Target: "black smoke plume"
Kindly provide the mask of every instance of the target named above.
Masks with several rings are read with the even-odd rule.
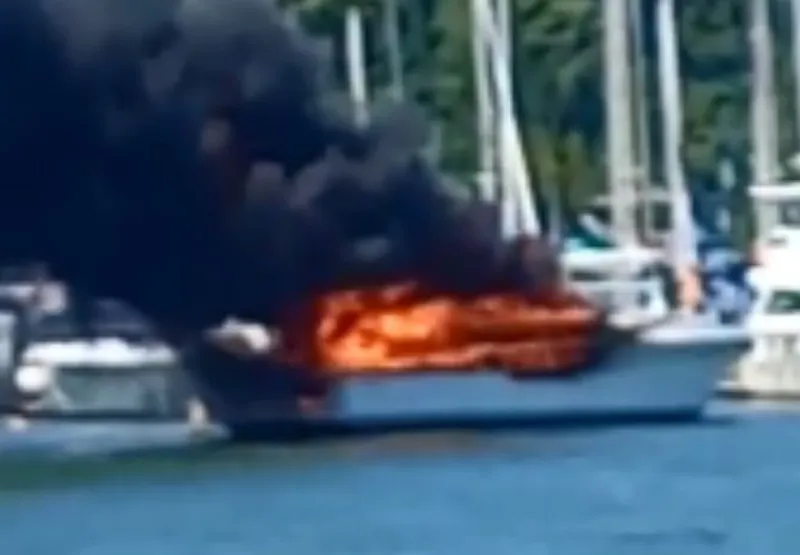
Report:
[[[552,256],[539,244],[522,240],[506,245],[497,234],[496,213],[490,206],[454,195],[422,157],[405,107],[361,130],[325,107],[328,93],[318,75],[323,63],[312,40],[288,23],[278,8],[268,0],[0,0],[0,262],[46,261],[55,274],[89,295],[123,299],[165,329],[199,330],[231,315],[270,323],[307,295],[339,286],[358,285],[411,276],[423,278],[432,287],[466,292],[499,287],[527,287],[552,270]]]

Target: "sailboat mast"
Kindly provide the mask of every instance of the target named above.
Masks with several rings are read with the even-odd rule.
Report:
[[[794,91],[795,93],[795,120],[796,130],[795,134],[797,139],[800,140],[800,0],[790,0],[792,22],[791,29],[793,60]],[[800,144],[795,147],[800,149]]]
[[[521,202],[525,202],[520,198],[519,192],[513,193],[514,188],[519,184],[516,180],[510,159],[511,154],[507,142],[508,120],[500,109],[499,117],[495,117],[492,124],[497,147],[496,155],[499,166],[498,179],[504,193],[501,197],[504,204],[504,210],[509,220],[509,234],[515,235],[521,233],[523,229]],[[499,65],[503,72],[509,76],[509,83],[513,78],[513,54],[511,38],[511,19],[510,0],[486,0],[485,4],[487,12],[493,14],[487,24],[497,31],[497,44],[484,52],[489,58],[489,67]],[[504,102],[496,96],[501,94],[495,86],[495,102]],[[498,49],[502,52],[499,58],[496,53]],[[506,54],[507,58],[502,59],[502,53]]]
[[[405,96],[405,89],[403,65],[403,59],[399,25],[399,9],[398,0],[383,0],[383,5],[382,18],[384,33],[384,38],[388,54],[388,64],[390,71],[391,80],[390,91],[392,98],[397,101],[403,100]]]
[[[634,46],[634,61],[633,66],[634,70],[636,119],[636,162],[642,194],[647,195],[652,177],[651,167],[652,163],[651,152],[649,118],[649,107],[647,90],[647,60],[645,51],[644,24],[644,17],[642,6],[643,0],[630,0],[631,18],[631,26],[633,30]],[[652,208],[647,200],[643,204],[643,226],[646,232],[650,232],[652,227]]]
[[[489,79],[489,53],[481,33],[474,29],[472,33],[473,61],[477,108],[477,122],[479,157],[480,163],[478,181],[483,199],[490,202],[501,202],[498,192],[498,177],[496,169],[496,117]],[[473,22],[477,22],[481,10],[476,5],[482,0],[471,0],[471,16]]]
[[[617,236],[621,243],[630,244],[637,242],[635,215],[635,172],[633,156],[632,104],[631,91],[628,0],[603,0],[604,72],[605,76],[606,124],[607,147],[608,151],[607,180],[610,193],[612,222]]]
[[[657,11],[658,60],[664,139],[664,153],[665,173],[672,206],[672,234],[671,257],[676,268],[687,269],[694,267],[697,263],[696,244],[694,226],[689,195],[686,187],[683,163],[683,119],[680,81],[679,50],[677,32],[675,22],[676,17],[674,0],[658,0]]]
[[[512,19],[511,0],[494,0],[494,9],[496,13],[496,17],[499,39],[502,45],[503,51],[507,53],[509,66],[513,67],[512,29]]]
[[[751,127],[753,150],[753,166],[754,184],[758,186],[773,185],[777,179],[779,167],[777,137],[777,125],[775,107],[772,37],[771,31],[768,0],[750,0],[751,11],[751,52],[752,62]],[[755,203],[757,236],[762,237],[774,224],[776,219],[774,211],[760,203]]]
[[[361,10],[355,6],[349,6],[345,15],[345,37],[346,59],[349,90],[356,122],[360,125],[367,125],[369,116],[366,68],[364,48],[364,37],[363,20]]]
[[[513,200],[520,219],[518,232],[539,236],[541,228],[533,203],[530,178],[514,109],[509,52],[506,51],[504,41],[498,28],[497,19],[488,0],[477,0],[475,4],[477,16],[474,23],[483,39],[491,50],[492,83],[495,89],[501,130],[500,135],[500,168],[509,181],[501,181],[504,188],[503,193]]]

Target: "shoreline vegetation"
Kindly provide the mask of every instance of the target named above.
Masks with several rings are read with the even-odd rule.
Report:
[[[601,3],[593,0],[513,0],[513,43],[517,104],[534,183],[545,195],[558,195],[571,205],[579,205],[605,191],[605,132],[603,94]],[[684,84],[686,162],[690,187],[717,189],[721,160],[733,161],[737,172],[736,203],[748,204],[744,188],[749,181],[749,9],[747,0],[687,0],[677,3]],[[476,171],[475,109],[470,42],[469,11],[464,3],[427,0],[398,0],[400,49],[402,53],[405,96],[421,103],[437,126],[442,166],[454,174],[469,176]],[[776,90],[779,114],[782,160],[797,152],[799,142],[792,71],[790,2],[772,1],[772,25],[775,42]],[[642,55],[638,58],[643,74],[645,109],[648,136],[645,141],[651,182],[663,183],[662,174],[654,12],[655,2],[643,2],[641,12]],[[285,0],[281,2],[301,23],[322,40],[334,63],[330,77],[344,90],[344,7],[353,3],[349,0]],[[389,97],[391,77],[382,0],[362,0],[356,3],[363,8],[371,99],[378,105]]]

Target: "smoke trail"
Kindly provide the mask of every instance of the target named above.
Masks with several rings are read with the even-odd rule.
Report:
[[[122,298],[165,327],[199,329],[232,314],[269,322],[306,295],[338,285],[365,283],[397,276],[419,275],[436,287],[468,291],[490,287],[523,286],[552,274],[550,253],[534,242],[505,245],[497,234],[494,209],[453,194],[418,153],[423,139],[406,106],[360,130],[325,107],[327,92],[318,78],[324,63],[311,39],[288,23],[273,1],[259,0],[0,0],[0,171],[4,172],[0,210],[0,260],[46,259],[57,274],[91,294]]]

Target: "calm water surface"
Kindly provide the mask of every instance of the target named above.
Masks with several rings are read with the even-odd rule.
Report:
[[[101,455],[95,448],[98,442],[107,443],[108,429],[86,428],[69,438],[62,432],[49,436],[46,430],[0,441],[5,453],[0,464],[0,542],[8,555],[519,555],[601,555],[788,554],[800,550],[800,415],[746,412],[738,423],[684,427],[553,433],[519,433],[489,436],[445,435],[423,438],[399,437],[308,447],[195,448],[182,452],[141,455]],[[169,443],[172,432],[162,432],[161,440]],[[115,431],[118,442],[126,435]]]

